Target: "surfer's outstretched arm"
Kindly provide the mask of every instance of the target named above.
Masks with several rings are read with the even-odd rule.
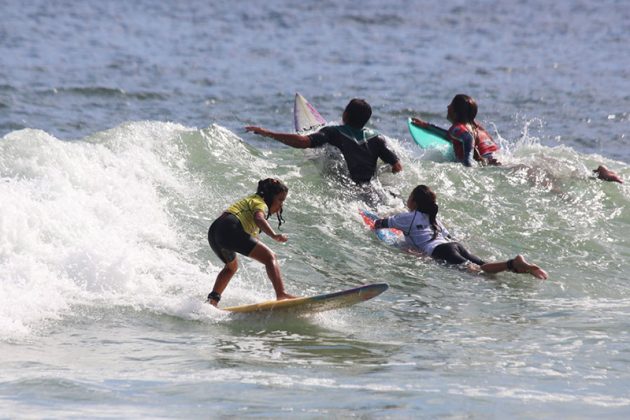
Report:
[[[297,134],[273,132],[269,130],[260,127],[254,126],[245,126],[246,131],[254,133],[261,136],[271,138],[280,142],[288,146],[296,148],[307,148],[311,147],[311,141],[309,137]]]

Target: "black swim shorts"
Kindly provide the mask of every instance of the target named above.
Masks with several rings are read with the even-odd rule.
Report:
[[[432,252],[431,257],[437,260],[443,260],[450,264],[460,264],[469,261],[481,266],[486,263],[478,257],[470,253],[464,246],[457,242],[449,242],[438,245]]]
[[[208,231],[208,240],[211,247],[215,254],[226,264],[232,261],[236,258],[235,251],[245,256],[249,255],[257,243],[256,239],[244,231],[243,227],[237,217],[229,213],[223,213],[220,217],[213,222]]]

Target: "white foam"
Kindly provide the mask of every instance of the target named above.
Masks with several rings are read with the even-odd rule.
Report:
[[[449,393],[455,395],[464,395],[470,397],[500,398],[511,399],[527,402],[550,403],[579,403],[601,407],[605,407],[609,408],[630,406],[630,399],[623,397],[591,393],[585,395],[581,394],[570,394],[562,392],[547,392],[538,390],[515,387],[504,387],[500,386],[492,387],[476,387],[459,386],[450,388]]]
[[[171,124],[138,123],[123,126],[101,133],[85,141],[61,141],[39,130],[22,130],[8,134],[0,143],[2,179],[0,183],[0,263],[0,338],[26,334],[43,321],[58,318],[70,310],[71,305],[102,301],[106,297],[128,304],[133,304],[167,292],[171,288],[194,283],[206,276],[179,251],[182,246],[180,228],[170,213],[169,204],[175,194],[190,194],[190,187],[178,173],[179,165],[170,165],[181,156],[172,139],[191,130]]]

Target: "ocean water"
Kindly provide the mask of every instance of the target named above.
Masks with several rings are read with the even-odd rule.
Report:
[[[630,414],[630,245],[629,185],[595,181],[590,171],[602,163],[630,180],[630,57],[627,51],[630,11],[625,1],[448,1],[439,3],[406,1],[318,2],[126,2],[0,1],[0,418],[216,418],[220,417],[307,418],[627,418]],[[271,175],[283,179],[291,189],[285,205],[287,244],[261,239],[278,254],[287,291],[301,296],[329,292],[367,283],[388,281],[390,289],[373,300],[345,309],[306,317],[229,315],[203,303],[221,266],[206,242],[207,227],[226,206],[255,190],[257,180]],[[385,133],[402,160],[405,171],[396,176],[381,167],[375,189],[397,193],[372,204],[344,180],[344,165],[330,165],[323,152],[292,149],[244,132],[243,125],[255,124],[279,131],[292,130],[292,100],[298,90],[330,121],[337,121],[348,99],[362,96],[373,105],[372,127]],[[517,274],[480,275],[407,254],[378,242],[364,226],[356,209],[367,206],[382,214],[403,210],[403,198],[420,182],[431,186],[438,194],[441,221],[471,250],[486,260],[504,260],[520,253],[550,272],[547,281]],[[477,99],[480,119],[502,145],[503,167],[470,169],[442,162],[412,145],[405,118],[416,115],[446,127],[446,106],[455,93],[468,93]],[[273,298],[273,290],[262,265],[242,257],[239,271],[224,294],[223,306],[251,303]]]

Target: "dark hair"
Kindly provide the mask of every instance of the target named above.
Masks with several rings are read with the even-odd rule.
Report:
[[[416,210],[428,215],[431,227],[434,232],[432,240],[435,240],[440,229],[437,223],[436,217],[439,209],[436,202],[437,198],[435,193],[426,185],[417,185],[411,193],[412,199],[416,206]]]
[[[478,110],[477,104],[473,98],[467,95],[463,94],[457,94],[453,99],[451,103],[454,112],[457,118],[457,122],[459,122],[475,124],[475,118],[477,114]]]
[[[288,188],[283,182],[278,179],[274,178],[267,178],[259,181],[256,193],[258,195],[263,199],[268,208],[268,213],[265,219],[267,219],[271,216],[270,210],[275,196],[283,192],[288,194]],[[281,207],[277,215],[278,221],[278,226],[279,228],[284,221],[282,215],[283,209]]]
[[[346,123],[354,128],[363,128],[370,118],[372,114],[372,110],[370,105],[364,100],[355,98],[350,101],[346,107],[344,111],[345,115],[345,123]]]

